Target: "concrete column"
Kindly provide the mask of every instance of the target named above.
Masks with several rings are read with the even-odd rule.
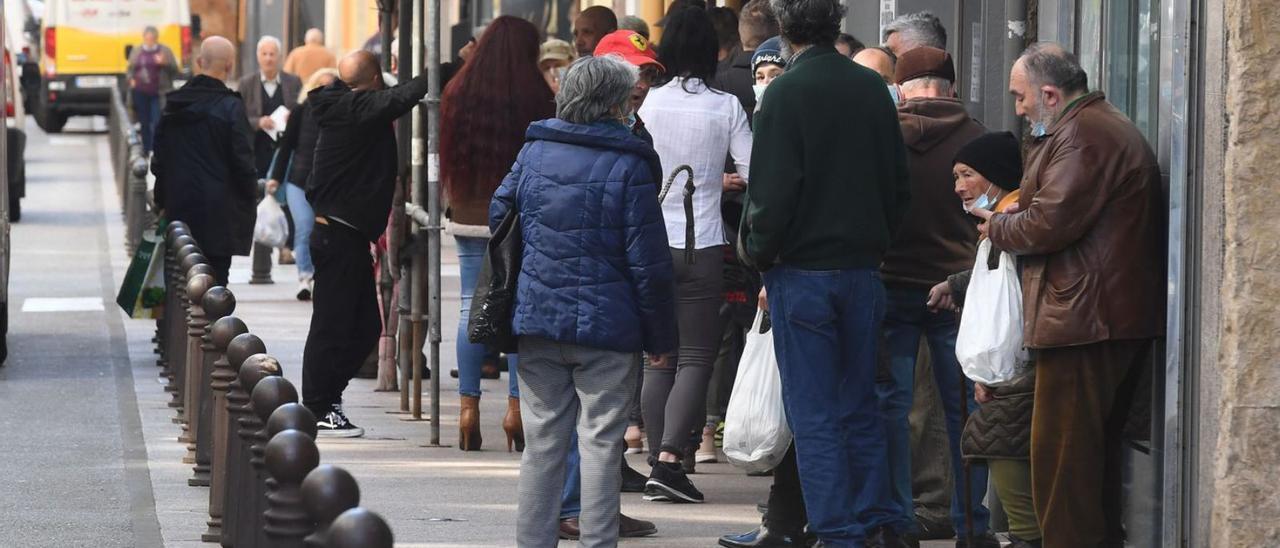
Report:
[[[1213,504],[1211,546],[1218,547],[1274,546],[1280,534],[1280,466],[1280,370],[1275,363],[1280,354],[1280,314],[1275,313],[1280,291],[1280,200],[1276,199],[1275,173],[1280,169],[1280,132],[1280,94],[1275,93],[1280,79],[1280,66],[1275,61],[1280,55],[1280,4],[1270,0],[1225,0],[1227,91],[1225,102],[1228,125],[1223,175],[1224,221],[1223,276],[1218,286],[1221,298],[1219,370],[1222,379]]]

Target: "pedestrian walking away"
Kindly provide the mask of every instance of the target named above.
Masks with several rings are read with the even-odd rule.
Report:
[[[303,358],[303,403],[319,418],[318,431],[321,436],[357,437],[364,431],[349,421],[342,407],[342,392],[376,346],[381,330],[370,245],[384,233],[390,213],[398,163],[393,122],[414,107],[428,93],[425,74],[389,89],[384,84],[375,55],[361,50],[344,58],[339,64],[340,78],[307,98],[320,128],[307,198],[315,211],[316,221],[310,247],[315,268],[313,313]]]
[[[159,32],[155,27],[148,26],[143,32],[143,43],[129,52],[127,73],[133,112],[139,125],[145,153],[150,154],[154,149],[154,135],[161,116],[164,96],[173,89],[173,79],[179,72],[178,62],[171,49],[158,42]]]
[[[185,86],[169,95],[156,138],[157,147],[150,167],[156,179],[154,194],[162,219],[185,222],[212,268],[216,282],[224,286],[229,283],[229,271],[233,255],[249,255],[256,216],[257,182],[244,103],[239,96],[224,84],[234,67],[235,49],[225,38],[212,37],[206,40],[196,61],[196,77]]]

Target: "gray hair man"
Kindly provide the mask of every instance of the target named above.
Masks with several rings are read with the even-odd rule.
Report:
[[[900,56],[912,49],[924,46],[940,49],[946,49],[947,35],[945,28],[938,17],[929,11],[900,15],[885,26],[883,39],[884,43],[895,55]]]
[[[1135,125],[1099,92],[1088,93],[1087,76],[1074,56],[1057,44],[1041,43],[1030,46],[1012,67],[1009,84],[1017,112],[1031,123],[1034,140],[1027,153],[1018,211],[1007,213],[973,210],[986,221],[978,229],[989,236],[993,245],[1020,257],[1023,294],[1023,344],[1035,352],[1036,379],[1031,445],[1032,494],[1045,548],[1122,545],[1121,486],[1124,427],[1142,379],[1150,367],[1153,342],[1165,332],[1165,210],[1159,166],[1155,154]]]
[[[753,87],[755,81],[752,60],[755,51],[761,43],[778,35],[778,24],[768,0],[752,0],[744,5],[738,19],[738,33],[741,49],[723,61],[717,71],[716,78],[717,87],[732,94],[738,98],[750,120],[756,109],[757,102]]]
[[[754,118],[755,134],[746,208],[739,236],[739,256],[763,272],[786,411],[791,424],[809,528],[827,546],[897,546],[897,528],[907,528],[889,497],[884,423],[878,410],[875,383],[885,296],[878,270],[891,239],[904,218],[910,195],[906,156],[896,112],[881,77],[844,57],[834,47],[845,11],[839,0],[772,0],[784,44],[794,53],[785,73],[771,83]]]
[[[324,33],[319,28],[312,28],[305,33],[304,44],[292,50],[287,57],[284,64],[284,69],[286,73],[297,75],[303,82],[307,81],[319,70],[327,68],[336,68],[337,60],[335,56],[325,45]],[[392,50],[394,55],[397,49],[393,46]]]
[[[282,47],[280,40],[272,36],[262,36],[257,43],[256,56],[259,67],[257,71],[240,77],[237,88],[244,100],[249,123],[256,130],[253,134],[255,165],[260,178],[267,177],[275,149],[276,137],[285,129],[274,116],[279,108],[290,110],[296,107],[302,88],[302,82],[299,76],[280,71],[280,58]]]

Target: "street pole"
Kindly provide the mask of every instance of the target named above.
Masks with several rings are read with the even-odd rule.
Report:
[[[410,281],[412,270],[404,266],[411,264],[407,256],[401,256],[396,263],[398,269],[398,288],[395,305],[398,309],[396,330],[397,354],[397,365],[400,389],[400,413],[410,412],[410,378],[412,367],[412,355],[417,351],[412,344],[411,301],[412,297]],[[408,220],[404,214],[404,203],[410,194],[411,178],[409,165],[412,152],[413,120],[417,113],[411,113],[400,119],[397,129],[398,151],[401,162],[397,196],[398,203],[394,204],[393,214],[399,216],[394,249],[388,249],[388,254],[399,253],[409,234]],[[420,53],[415,48],[413,39],[399,40],[399,51],[398,80],[403,83],[411,79],[420,64],[413,61]],[[404,29],[406,38],[413,34],[415,18],[413,0],[400,0],[399,28]]]
[[[427,158],[428,164],[427,193],[429,219],[428,234],[428,253],[424,260],[429,261],[428,285],[429,297],[430,352],[431,380],[431,445],[440,445],[440,397],[441,289],[440,251],[441,247],[441,198],[439,176],[439,123],[441,80],[440,65],[440,0],[428,0],[425,40],[429,47],[427,53],[429,92],[427,98]]]
[[[420,246],[425,233],[424,228],[419,221],[414,220],[413,229],[415,243],[410,280],[412,339],[412,392],[411,412],[414,420],[422,420],[422,375],[424,367],[422,351],[424,346],[423,318],[425,289],[423,285],[424,273],[427,267]],[[426,201],[423,195],[424,167],[423,134],[424,128],[420,108],[412,114],[411,175],[412,181],[411,196],[412,202],[421,208]],[[413,14],[412,41],[413,56],[412,61],[414,75],[421,75],[423,70],[424,41],[421,30],[422,13],[420,9]]]

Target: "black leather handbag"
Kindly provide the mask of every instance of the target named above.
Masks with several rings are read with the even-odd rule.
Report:
[[[477,281],[471,305],[468,329],[468,339],[475,344],[484,344],[500,352],[513,353],[517,351],[517,339],[513,329],[514,304],[518,277],[521,269],[523,245],[518,209],[514,205],[507,213],[490,239]]]

